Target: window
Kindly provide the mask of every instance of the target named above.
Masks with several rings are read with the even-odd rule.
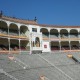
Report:
[[[34,32],[37,32],[37,28],[32,28],[33,33]]]
[[[47,48],[47,45],[45,43],[44,48]]]

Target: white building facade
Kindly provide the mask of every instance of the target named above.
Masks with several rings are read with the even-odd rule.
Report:
[[[19,53],[23,52],[38,53],[46,52],[61,51],[79,51],[80,47],[80,26],[62,26],[46,25],[38,24],[36,21],[32,20],[24,20],[5,16],[1,15],[0,18],[0,53]]]

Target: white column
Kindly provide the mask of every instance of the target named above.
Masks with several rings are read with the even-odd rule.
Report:
[[[50,28],[48,29],[49,35],[49,47],[51,53],[51,48],[50,37]]]
[[[69,40],[70,51],[71,49],[71,45]]]
[[[21,40],[19,38],[19,51],[21,55],[21,47],[20,42]]]
[[[71,51],[71,45],[69,40],[69,45]]]
[[[10,38],[8,38],[9,48],[9,55],[10,53]]]
[[[8,25],[8,39],[9,51],[9,55],[10,53],[10,43],[9,32],[9,23]]]
[[[30,33],[29,36],[30,48],[30,54],[32,54],[32,46],[31,42],[32,38],[31,40],[32,37],[32,33]]]
[[[68,42],[70,39],[70,29],[68,29],[68,40],[69,38]]]

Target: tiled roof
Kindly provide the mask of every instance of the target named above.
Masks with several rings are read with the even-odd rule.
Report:
[[[56,28],[80,28],[80,26],[70,26],[58,25],[52,25],[42,24],[38,24],[39,26],[44,27]]]
[[[2,16],[1,19],[8,20],[9,21],[21,23],[26,24],[36,24],[38,23],[34,20],[28,20],[16,18],[14,17]]]

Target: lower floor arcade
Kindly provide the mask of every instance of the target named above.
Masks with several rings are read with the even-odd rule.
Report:
[[[80,45],[79,41],[60,41],[62,42],[56,41],[51,41],[50,44],[51,51],[58,50],[76,50],[80,49]]]
[[[34,49],[36,50],[40,49],[43,53],[44,50],[47,51],[47,49],[50,49],[50,51],[57,51],[70,50],[79,50],[80,48],[80,42],[78,41],[52,41],[48,42],[50,41],[47,42],[45,43],[45,40],[43,45],[43,41],[42,43],[37,42],[39,43],[35,43],[36,45],[35,47],[33,43],[32,45],[32,41],[30,42],[31,41],[26,39],[22,39],[8,38],[9,39],[5,38],[0,38],[0,53],[6,51],[4,52],[9,51],[9,52],[12,51],[16,51],[14,52],[19,51],[19,52],[22,51],[30,51]],[[41,47],[45,46],[44,47],[44,48]],[[48,45],[49,48],[47,48]],[[47,47],[46,44],[47,43]]]
[[[29,41],[25,39],[26,40],[20,39],[10,39],[4,38],[0,38],[0,52],[7,51],[30,51]]]

